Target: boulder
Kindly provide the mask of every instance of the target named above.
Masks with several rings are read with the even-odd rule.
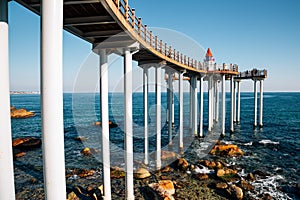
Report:
[[[249,173],[246,178],[247,180],[252,182],[256,180],[255,176],[251,173]]]
[[[228,187],[228,185],[227,184],[223,182],[220,182],[216,184],[216,189],[227,189]]]
[[[210,152],[210,154],[224,156],[242,156],[244,154],[242,150],[238,148],[238,146],[237,145],[229,144],[218,144],[214,146]]]
[[[243,198],[243,190],[235,185],[231,185],[228,189],[229,190],[227,190],[230,195],[231,195],[232,199],[242,200]]]
[[[226,175],[236,175],[237,173],[237,171],[229,168],[224,168],[222,169],[218,169],[216,170],[216,174],[218,177],[222,177]]]
[[[244,190],[249,191],[253,191],[254,190],[254,186],[247,182],[248,181],[242,180],[236,185],[239,187],[243,189]]]
[[[13,154],[14,158],[18,158],[22,157],[26,155],[26,152],[22,151],[18,149],[13,149]]]
[[[81,142],[83,142],[87,140],[87,138],[83,136],[77,136],[79,137],[75,137],[74,140]]]
[[[143,168],[140,168],[134,172],[134,178],[139,179],[143,179],[151,177],[151,175],[149,171],[147,169]]]
[[[25,109],[16,109],[15,107],[11,106],[10,108],[10,112],[11,118],[26,118],[33,117],[35,114],[32,112],[30,112]]]
[[[161,159],[164,160],[170,160],[174,159],[174,160],[178,158],[178,155],[174,152],[170,151],[166,151],[162,150],[161,153]]]
[[[117,124],[112,122],[113,121],[109,121],[109,128],[114,128],[119,126]],[[93,124],[96,126],[101,126],[102,124],[103,123],[98,121]]]
[[[216,169],[214,168],[220,169],[226,166],[225,164],[219,161],[214,161],[204,160],[200,160],[199,163],[204,166],[210,169]]]
[[[81,154],[87,156],[91,156],[91,155],[99,153],[99,151],[97,149],[93,148],[86,148],[88,147],[84,148],[81,152]]]
[[[179,167],[177,168],[183,171],[186,171],[189,165],[189,164],[184,158],[180,158],[178,161],[177,167]]]
[[[34,137],[25,137],[23,138],[17,138],[12,141],[12,144],[13,148],[19,149],[28,150],[41,147],[42,143],[41,139]]]
[[[175,200],[173,196],[171,195],[175,194],[175,190],[173,182],[170,180],[162,180],[157,183],[155,183],[149,184],[149,187],[153,189],[155,191],[165,200]]]
[[[111,178],[117,179],[124,178],[125,176],[125,171],[122,169],[118,167],[112,167],[110,173]]]

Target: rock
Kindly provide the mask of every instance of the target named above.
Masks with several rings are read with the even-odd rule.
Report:
[[[228,189],[229,190],[227,190],[232,197],[233,199],[242,200],[243,198],[243,190],[235,185],[231,185]]]
[[[265,177],[269,176],[269,174],[261,171],[259,170],[255,170],[253,173],[253,174],[258,176],[262,178],[267,178]]]
[[[22,151],[18,149],[13,149],[13,154],[14,158],[18,158],[22,157],[26,155],[26,152]]]
[[[227,184],[223,182],[220,182],[216,184],[216,189],[227,189],[228,187],[228,185]]]
[[[125,171],[122,169],[118,167],[114,167],[112,168],[111,169],[111,173],[110,171],[111,178],[117,179],[124,178],[125,176]]]
[[[74,191],[73,191],[67,195],[67,200],[80,200],[79,197],[78,198]]]
[[[25,109],[16,109],[16,108],[11,106],[10,108],[10,112],[11,118],[29,118],[34,116],[35,114],[32,112],[30,112]]]
[[[33,137],[25,137],[23,138],[17,138],[12,141],[12,144],[13,148],[19,149],[28,150],[41,147],[42,143],[41,139]]]
[[[87,140],[87,138],[83,136],[77,136],[79,137],[75,137],[74,140],[81,142],[83,142]]]
[[[167,166],[165,167],[160,171],[164,173],[165,173],[173,171],[173,168],[169,167],[171,166]]]
[[[164,160],[169,160],[174,159],[174,160],[178,158],[178,156],[175,152],[167,151],[162,150],[161,153],[161,159]]]
[[[246,178],[247,180],[252,182],[256,180],[255,176],[251,173],[249,173]]]
[[[80,178],[84,178],[89,176],[93,176],[95,174],[95,170],[81,169],[80,168],[77,172],[77,174]]]
[[[88,147],[84,148],[81,152],[81,154],[85,155],[86,156],[91,156],[91,155],[99,153],[99,151],[97,149],[93,148],[86,148]]]
[[[210,154],[218,155],[223,156],[242,156],[244,154],[242,150],[239,149],[237,145],[229,144],[221,144],[223,145],[219,144],[221,145],[215,145],[211,151],[210,150]]]
[[[222,168],[224,169],[217,169],[216,173],[218,177],[222,177],[226,175],[236,175],[237,173],[237,171],[232,169],[226,168]]]
[[[151,177],[151,176],[150,172],[146,169],[145,168],[142,168],[138,169],[138,170],[134,172],[134,178],[139,179],[143,179]]]
[[[269,193],[265,193],[263,196],[263,200],[272,200],[273,199],[271,195]]]
[[[109,128],[115,128],[119,126],[117,124],[112,122],[113,121],[109,121]],[[96,126],[101,126],[102,124],[103,123],[98,121],[93,124]]]
[[[179,167],[177,168],[183,171],[186,171],[189,165],[189,164],[184,158],[180,158],[178,161],[177,167]]]
[[[254,190],[254,186],[247,182],[248,181],[242,180],[236,185],[239,187],[243,189],[244,190],[249,191],[253,191]]]
[[[199,180],[201,181],[209,179],[209,176],[207,174],[203,173],[197,173],[199,174],[194,174],[194,177]]]
[[[153,189],[155,191],[165,200],[175,200],[173,196],[171,195],[175,194],[175,190],[173,182],[170,180],[162,180],[157,183],[155,183],[149,184],[149,187]]]

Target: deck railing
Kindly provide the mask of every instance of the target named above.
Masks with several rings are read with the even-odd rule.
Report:
[[[249,70],[242,72],[239,73],[237,77],[238,78],[253,78],[257,77],[257,78],[261,77],[262,78],[266,78],[267,76],[267,71],[266,69],[262,70],[254,69],[250,71]]]
[[[152,31],[148,30],[148,29],[147,25],[143,25],[142,23],[142,19],[137,17],[136,16],[135,9],[129,7],[128,0],[113,0],[116,6],[125,19],[131,26],[134,31],[139,35],[141,39],[145,41],[149,46],[163,55],[175,61],[187,66],[200,70],[205,70],[201,62],[197,60],[191,58],[174,49],[166,43],[163,43],[163,41],[158,39],[158,36],[154,36]]]

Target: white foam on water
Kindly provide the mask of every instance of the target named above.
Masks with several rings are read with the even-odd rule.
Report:
[[[245,143],[242,145],[247,146],[252,146],[253,144],[253,142],[247,142],[249,143]]]
[[[261,144],[279,144],[279,142],[275,142],[270,140],[262,140],[258,142]]]
[[[257,194],[269,194],[271,195],[273,199],[284,200],[291,200],[293,199],[286,194],[278,190],[278,181],[283,180],[284,180],[284,177],[280,175],[274,175],[276,176],[271,176],[264,179],[258,179],[255,181],[251,183],[255,188],[255,190],[254,188],[256,194],[252,193],[249,193],[250,195],[256,199],[259,199]]]
[[[193,171],[194,174],[200,174],[198,173],[205,174],[203,173],[207,174],[211,174],[214,173],[214,170],[212,170],[202,165],[198,165],[201,166],[201,170],[197,165],[196,167]]]

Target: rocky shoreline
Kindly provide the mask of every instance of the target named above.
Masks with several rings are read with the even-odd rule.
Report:
[[[154,171],[148,168],[141,163],[135,163],[136,169],[134,175],[134,189],[135,199],[142,200],[182,200],[186,199],[193,200],[203,199],[210,200],[240,199],[249,200],[259,199],[263,200],[278,199],[270,193],[255,189],[255,184],[258,180],[263,181],[271,175],[266,172],[256,170],[251,173],[245,174],[242,168],[237,164],[230,164],[226,163],[226,158],[233,158],[238,159],[245,154],[237,145],[220,143],[220,142],[214,146],[210,152],[210,156],[204,159],[198,160],[181,157],[174,152],[164,151],[162,157],[165,161],[169,159],[175,161],[160,170]],[[102,199],[102,170],[100,164],[96,168],[84,169],[66,168],[66,175],[67,189],[66,200],[95,200]],[[25,183],[31,185],[31,188],[17,186],[17,192],[16,199],[44,199],[44,195],[42,175],[42,168],[38,168],[38,178],[31,178]],[[111,167],[112,185],[112,199],[125,199],[125,173],[123,167]],[[18,138],[14,140],[13,145],[15,150],[21,150],[26,152],[39,150],[41,141],[37,138]],[[95,154],[99,154],[99,150],[85,147],[79,154],[84,159],[92,158]],[[295,195],[299,195],[299,185],[294,185]],[[73,139],[79,142],[87,138],[78,137]],[[19,157],[15,156],[17,162]],[[28,156],[25,154],[21,156]]]

